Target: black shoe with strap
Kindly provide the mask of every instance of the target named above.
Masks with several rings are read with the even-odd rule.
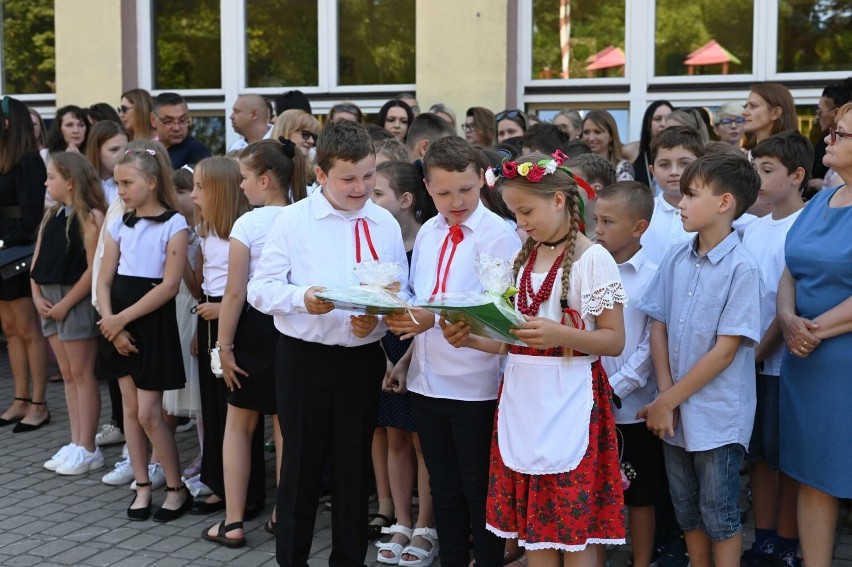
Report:
[[[237,529],[243,529],[243,522],[235,522],[226,525],[224,520],[218,524],[218,529],[215,536],[209,535],[209,532],[215,525],[203,531],[201,535],[203,539],[233,548],[243,547],[246,543],[245,537],[237,538],[230,538],[226,537],[226,533]]]
[[[0,417],[0,427],[3,427],[17,423],[24,417],[19,418],[7,419]],[[14,397],[14,401],[21,401],[31,403],[31,398]]]
[[[132,507],[138,496],[138,492],[134,496],[130,506],[127,511],[127,515],[130,520],[137,521],[146,521],[151,515],[151,504],[150,499],[147,506],[140,508],[133,509]],[[142,483],[138,482],[136,483],[137,489],[140,487],[151,487],[151,481]]]
[[[153,521],[163,523],[172,521],[181,517],[193,504],[193,499],[191,495],[186,493],[184,502],[176,509],[170,509],[163,507],[159,508],[153,515]],[[175,487],[166,487],[164,492],[176,492],[187,488],[183,485]]]
[[[34,431],[39,429],[50,422],[51,416],[48,409],[47,415],[42,421],[37,424],[28,424],[21,421],[18,422],[13,429],[13,433],[18,433]],[[37,405],[46,406],[46,401],[38,402],[30,401],[30,404]]]

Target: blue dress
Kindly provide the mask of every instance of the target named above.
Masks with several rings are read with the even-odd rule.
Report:
[[[849,418],[852,401],[852,374],[850,368],[852,349],[852,333],[847,333],[824,341],[804,360],[785,351],[781,369],[780,414],[780,467],[789,476],[830,495],[841,498],[852,498],[852,422]],[[796,283],[796,305],[799,316],[812,319],[841,303],[852,295],[852,206],[833,208],[828,207],[829,200],[837,192],[837,188],[821,191],[808,203],[788,233],[785,248],[787,266]]]

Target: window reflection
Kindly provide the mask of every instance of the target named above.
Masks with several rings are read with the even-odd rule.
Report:
[[[249,87],[318,85],[318,29],[317,0],[246,0],[246,11],[247,83]]]
[[[215,155],[223,155],[225,152],[226,131],[225,130],[225,118],[224,114],[199,115],[193,114],[191,135],[200,141]]]
[[[753,3],[741,0],[699,0],[688,2],[680,0],[656,0],[655,75],[662,76],[739,74],[752,73],[753,29]]]
[[[849,1],[831,0],[780,0],[779,5],[777,72],[808,72],[847,71],[852,63],[850,52],[852,45],[852,5]]]
[[[532,79],[586,78],[591,77],[624,77],[625,0],[533,0]],[[563,45],[567,46],[566,57],[562,57]]]
[[[0,7],[2,13],[3,79],[3,92],[18,94],[41,93],[55,92],[55,51],[54,0],[1,0]]]
[[[402,84],[415,83],[415,0],[338,0],[338,81],[340,85]]]
[[[155,89],[205,89],[221,87],[221,46],[220,5],[219,0],[152,0],[152,23],[154,55],[153,85]]]

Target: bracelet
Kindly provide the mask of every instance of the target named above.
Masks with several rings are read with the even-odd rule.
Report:
[[[215,346],[221,351],[219,352],[224,352],[233,351],[234,347],[234,344],[227,345],[223,345],[216,341]]]

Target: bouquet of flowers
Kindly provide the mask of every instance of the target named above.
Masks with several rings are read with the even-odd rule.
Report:
[[[411,313],[411,306],[398,295],[399,289],[399,277],[403,269],[402,265],[397,262],[385,262],[370,260],[358,264],[354,270],[361,285],[338,289],[328,289],[315,293],[316,297],[334,303],[336,309],[374,315],[381,315],[393,313],[407,312]]]

